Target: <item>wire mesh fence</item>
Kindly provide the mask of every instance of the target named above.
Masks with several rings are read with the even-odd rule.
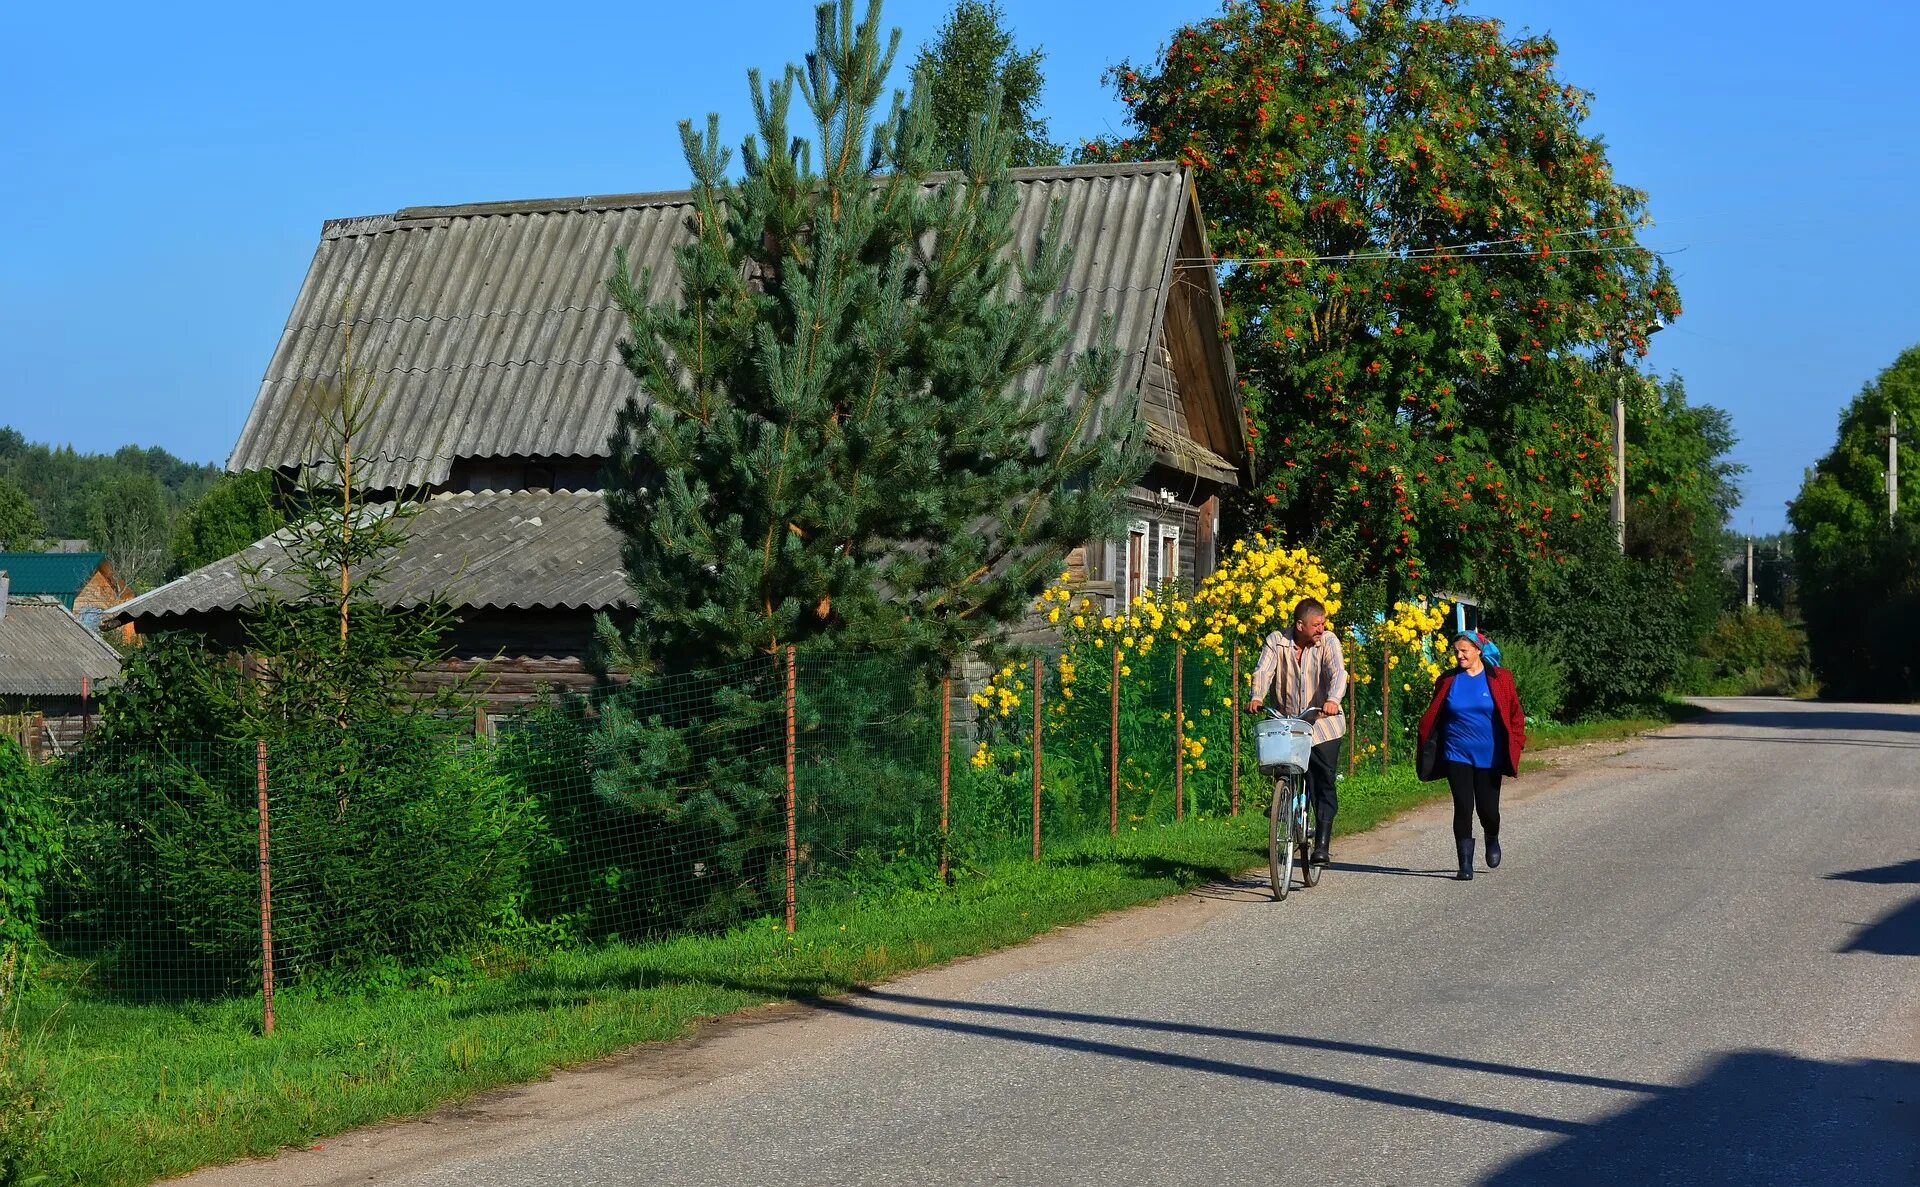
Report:
[[[470,724],[421,715],[368,727],[144,747],[88,744],[38,770],[64,836],[65,856],[38,910],[42,935],[77,981],[114,998],[163,1001],[259,993],[268,1029],[277,989],[408,983],[443,960],[484,961],[725,928],[753,919],[791,926],[805,904],[899,884],[935,886],[957,866],[1045,853],[1184,817],[1265,809],[1265,795],[1234,729],[1238,656],[1166,651],[1096,664],[1066,654],[1023,660],[974,685],[875,655],[783,653],[708,671],[637,681],[604,698],[551,699],[478,734]]]

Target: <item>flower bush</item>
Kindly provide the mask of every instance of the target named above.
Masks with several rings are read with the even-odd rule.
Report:
[[[1093,828],[1107,824],[1115,721],[1113,689],[1118,685],[1119,823],[1129,828],[1182,811],[1225,814],[1232,805],[1231,735],[1262,645],[1269,633],[1289,627],[1294,606],[1305,597],[1322,601],[1331,621],[1343,610],[1342,585],[1314,554],[1257,535],[1234,544],[1217,568],[1194,589],[1175,583],[1144,591],[1126,609],[1109,614],[1061,573],[1039,596],[1034,609],[1059,631],[1063,647],[1043,668],[1043,828]],[[975,780],[1006,783],[1003,829],[1016,832],[1031,825],[1031,665],[1007,664],[972,696],[979,713],[980,738],[969,760]],[[1353,682],[1349,695],[1356,727],[1366,716],[1361,691],[1377,681],[1382,641],[1388,648],[1388,672],[1412,690],[1415,672],[1432,681],[1445,647],[1434,638],[1451,608],[1439,601],[1398,602],[1383,620],[1347,628],[1340,636]],[[1241,792],[1251,808],[1264,809],[1266,794],[1248,739],[1241,745]]]

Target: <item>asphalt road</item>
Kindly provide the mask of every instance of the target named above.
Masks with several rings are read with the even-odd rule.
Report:
[[[1724,700],[1714,716],[1589,760],[1567,775],[1510,782],[1503,868],[1452,882],[1448,816],[1431,810],[1335,849],[1335,866],[1318,888],[1274,905],[1255,888],[1210,888],[1194,901],[1107,921],[1084,936],[1047,938],[1016,955],[910,978],[859,997],[787,1014],[652,1063],[559,1077],[539,1095],[380,1134],[206,1182],[385,1182],[411,1185],[898,1183],[1920,1183],[1920,710]]]

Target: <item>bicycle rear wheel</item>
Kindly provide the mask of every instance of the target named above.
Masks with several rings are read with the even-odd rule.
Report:
[[[1275,901],[1284,901],[1290,889],[1295,853],[1292,836],[1293,816],[1293,780],[1298,777],[1284,774],[1275,780],[1270,810],[1269,854],[1270,858],[1270,885]]]
[[[1311,862],[1311,848],[1314,831],[1316,812],[1312,802],[1312,796],[1307,796],[1297,820],[1296,848],[1304,886],[1311,888],[1319,883],[1323,868]]]

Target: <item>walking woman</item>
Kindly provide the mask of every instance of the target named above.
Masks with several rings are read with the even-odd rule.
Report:
[[[1452,647],[1458,667],[1436,680],[1433,697],[1419,724],[1418,776],[1425,781],[1447,778],[1454,803],[1453,829],[1457,846],[1460,880],[1472,880],[1475,844],[1472,825],[1476,810],[1486,839],[1486,864],[1490,869],[1501,864],[1499,793],[1503,776],[1517,776],[1525,738],[1524,715],[1511,671],[1484,662],[1482,638],[1475,632],[1456,637]]]

